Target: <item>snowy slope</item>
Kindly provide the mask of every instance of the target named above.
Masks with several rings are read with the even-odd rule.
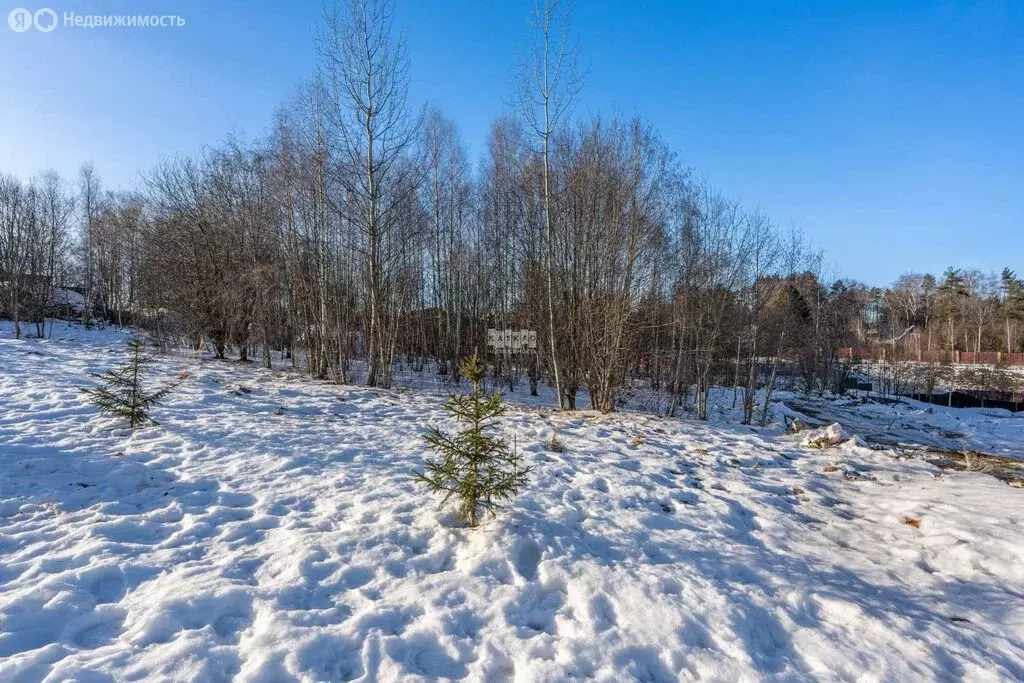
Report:
[[[971,408],[961,409],[929,404],[905,398],[881,402],[865,398],[850,398],[834,399],[780,392],[778,399],[783,402],[782,411],[789,407],[791,415],[828,422],[836,421],[871,442],[885,445],[953,451],[968,449],[1009,458],[1024,459],[1024,412],[1015,413],[999,408]]]
[[[851,443],[823,451],[802,448],[799,437],[633,415],[560,415],[531,408],[513,409],[503,424],[536,469],[530,488],[503,514],[475,532],[460,528],[408,476],[425,458],[421,436],[429,423],[449,427],[438,396],[331,386],[237,364],[173,357],[158,362],[163,378],[191,373],[157,417],[163,424],[132,434],[99,417],[74,388],[123,357],[116,334],[55,330],[54,341],[15,341],[0,327],[0,681],[345,681],[462,679],[480,681],[991,680],[1024,680],[1024,493],[983,474],[952,473]],[[565,452],[551,452],[546,443],[556,426]]]

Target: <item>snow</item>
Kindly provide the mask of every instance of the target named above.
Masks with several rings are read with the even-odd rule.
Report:
[[[871,443],[888,446],[955,451],[969,449],[1009,458],[1024,459],[1024,412],[1014,413],[1000,408],[950,408],[902,398],[898,401],[864,396],[838,399],[780,392],[778,396],[781,403],[775,407],[777,414],[804,420],[811,419],[827,423],[839,422],[847,432],[851,432]]]
[[[832,423],[830,425],[813,430],[807,433],[801,441],[801,445],[805,447],[822,449],[832,447],[850,439],[850,436],[844,431],[839,423]]]
[[[535,468],[530,486],[503,513],[476,530],[462,528],[408,474],[423,464],[426,426],[450,427],[439,395],[418,391],[390,392],[332,385],[246,365],[167,355],[156,364],[159,380],[189,375],[155,416],[162,424],[131,433],[97,414],[75,388],[124,358],[121,334],[55,326],[53,340],[14,340],[0,325],[0,681],[306,681],[383,680],[564,681],[948,680],[994,681],[1024,679],[1024,492],[981,473],[944,472],[925,462],[850,440],[825,450],[805,448],[778,424],[766,430],[631,414],[559,413],[534,406],[513,407],[501,425]],[[547,444],[556,428],[564,452],[552,452]],[[1000,439],[1023,441],[1005,425]]]

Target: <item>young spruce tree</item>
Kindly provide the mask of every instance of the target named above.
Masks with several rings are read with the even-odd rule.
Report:
[[[149,409],[160,402],[177,384],[173,384],[149,393],[142,383],[147,367],[153,360],[142,353],[142,341],[136,337],[126,342],[132,354],[130,359],[124,364],[103,374],[89,373],[104,382],[103,386],[81,389],[102,412],[126,420],[133,430],[147,423],[159,424],[149,416]]]
[[[468,395],[451,395],[446,404],[446,409],[453,418],[468,425],[466,429],[454,435],[446,434],[435,428],[424,438],[442,457],[437,460],[428,460],[424,472],[415,472],[416,479],[426,484],[431,491],[443,493],[442,506],[454,497],[459,501],[458,517],[473,528],[479,524],[481,512],[492,512],[500,507],[499,501],[511,500],[526,483],[530,468],[522,468],[522,457],[499,436],[490,436],[486,433],[493,420],[504,413],[500,393],[486,395],[481,387],[487,368],[476,353],[461,364],[459,372],[473,383],[473,392]]]

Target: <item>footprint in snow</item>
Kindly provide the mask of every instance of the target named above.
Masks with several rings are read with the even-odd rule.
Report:
[[[240,613],[223,614],[214,620],[211,626],[215,634],[222,639],[232,639],[251,622],[251,615],[248,613]]]
[[[370,612],[358,617],[355,624],[356,628],[367,632],[373,629],[379,629],[383,634],[393,636],[401,635],[412,622],[422,614],[422,609],[414,605],[410,605]]]
[[[76,647],[83,649],[95,649],[113,640],[121,631],[126,615],[125,611],[115,607],[109,607],[94,611],[78,619],[72,621],[68,628],[66,639]]]
[[[535,579],[537,573],[537,569],[542,555],[542,551],[539,545],[535,541],[529,540],[523,540],[517,546],[514,552],[513,564],[517,572],[524,578],[531,581]]]
[[[597,594],[589,601],[589,612],[596,631],[604,631],[610,628],[617,626],[617,616],[616,611],[610,599],[604,594]]]
[[[123,572],[117,567],[110,566],[95,570],[89,577],[84,577],[86,590],[93,596],[97,604],[115,603],[121,600],[126,593],[126,584]]]
[[[562,499],[566,502],[575,501],[579,501],[584,498],[584,494],[577,488],[571,488],[566,491]]]
[[[233,560],[222,573],[222,577],[250,584],[256,584],[255,574],[266,561],[266,557],[249,557],[247,558]]]
[[[280,523],[278,519],[273,517],[259,517],[248,521],[235,522],[225,531],[220,535],[220,539],[229,543],[243,541],[251,543],[261,540],[265,534],[265,531],[278,527]]]
[[[371,581],[375,575],[374,571],[368,567],[353,567],[344,571],[341,576],[340,584],[347,589],[354,589],[362,587]]]
[[[686,617],[684,625],[680,630],[680,635],[683,643],[693,648],[697,649],[712,650],[717,649],[713,638],[705,625],[700,621],[694,618]]]

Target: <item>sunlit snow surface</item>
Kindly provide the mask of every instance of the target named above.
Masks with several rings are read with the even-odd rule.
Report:
[[[461,529],[408,475],[426,457],[421,436],[429,424],[450,427],[438,395],[334,386],[229,362],[163,356],[156,366],[162,380],[190,374],[156,416],[162,424],[132,434],[98,415],[75,388],[125,357],[119,334],[55,327],[52,341],[13,341],[9,324],[0,323],[0,681],[346,681],[463,679],[477,681],[1024,680],[1024,493],[984,474],[949,472],[850,442],[827,451],[802,448],[799,437],[720,423],[710,425],[638,415],[554,414],[534,408],[513,408],[501,425],[536,469],[529,487],[503,514],[476,531]],[[1002,423],[999,447],[1024,441],[1024,420]],[[547,442],[556,426],[565,452],[551,452]]]

